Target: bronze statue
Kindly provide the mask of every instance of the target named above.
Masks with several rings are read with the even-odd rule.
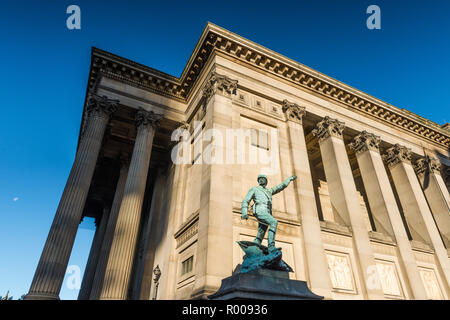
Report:
[[[241,219],[248,219],[248,207],[251,200],[254,200],[253,209],[253,215],[258,221],[258,231],[254,243],[260,245],[264,237],[267,228],[269,228],[268,237],[268,252],[275,250],[275,236],[278,222],[272,215],[272,195],[279,193],[287,187],[291,181],[295,180],[297,177],[294,175],[290,177],[275,187],[270,188],[266,188],[268,180],[266,175],[260,174],[257,179],[259,185],[250,189],[242,202],[241,213]]]

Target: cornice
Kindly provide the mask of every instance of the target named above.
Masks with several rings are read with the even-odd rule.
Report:
[[[93,87],[99,75],[107,77],[152,92],[184,102],[188,101],[191,96],[194,85],[211,54],[219,52],[235,61],[251,65],[263,72],[271,74],[319,95],[380,121],[401,129],[447,149],[450,145],[450,132],[433,122],[404,109],[400,109],[305,66],[215,25],[208,22],[181,76],[178,78],[112,54],[96,48],[92,49],[92,58],[91,71],[88,88]]]
[[[185,102],[185,98],[182,94],[181,84],[178,78],[145,66],[132,61],[93,47],[92,52],[90,76],[88,86],[88,90],[92,90],[98,81],[99,78],[104,77],[111,79],[151,92]]]

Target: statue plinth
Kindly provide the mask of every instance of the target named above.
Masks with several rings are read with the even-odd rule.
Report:
[[[319,300],[324,298],[311,292],[304,281],[293,280],[289,279],[289,272],[293,272],[292,268],[283,261],[280,247],[274,250],[268,251],[267,247],[248,241],[237,242],[246,254],[242,265],[238,265],[233,273],[233,275],[222,280],[221,286],[217,292],[207,298],[214,300],[249,299],[278,300]]]

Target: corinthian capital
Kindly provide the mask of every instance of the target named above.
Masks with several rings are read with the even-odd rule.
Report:
[[[319,141],[320,142],[331,136],[342,138],[343,131],[345,127],[345,126],[344,122],[342,122],[336,119],[332,119],[327,116],[324,119],[317,124],[315,129],[312,132],[313,135],[318,137]]]
[[[441,166],[440,161],[437,159],[433,157],[426,155],[425,157],[421,158],[415,163],[414,168],[416,172],[419,176],[423,174],[428,171],[431,173],[440,174]]]
[[[236,94],[237,86],[238,82],[237,80],[233,80],[226,76],[218,74],[214,71],[212,71],[203,89],[203,95],[205,98],[205,104],[207,104],[210,98],[217,93],[229,97],[232,95]]]
[[[368,132],[364,130],[360,134],[355,137],[353,142],[350,144],[350,148],[354,150],[358,154],[366,151],[371,150],[379,152],[379,149],[380,137]]]
[[[387,163],[389,167],[392,167],[401,162],[405,162],[410,163],[411,159],[411,149],[405,147],[398,144],[395,144],[395,145],[387,150],[385,156],[384,154],[383,158]]]
[[[287,119],[290,120],[297,122],[302,123],[302,119],[305,114],[306,114],[305,107],[302,107],[295,103],[292,103],[287,100],[284,100],[282,106],[282,111],[287,114],[286,115]]]
[[[157,114],[152,111],[147,111],[142,108],[141,108],[137,111],[136,115],[135,120],[136,127],[139,129],[141,127],[154,127],[158,126],[162,117],[162,115],[161,114]]]
[[[110,99],[105,96],[101,96],[90,92],[88,99],[87,108],[87,115],[89,116],[93,115],[106,117],[110,117],[117,109],[118,104],[120,100]]]

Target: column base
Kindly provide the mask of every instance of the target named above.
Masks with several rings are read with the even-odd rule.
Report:
[[[48,294],[42,293],[29,293],[24,296],[24,300],[60,300],[59,296],[57,295]]]

